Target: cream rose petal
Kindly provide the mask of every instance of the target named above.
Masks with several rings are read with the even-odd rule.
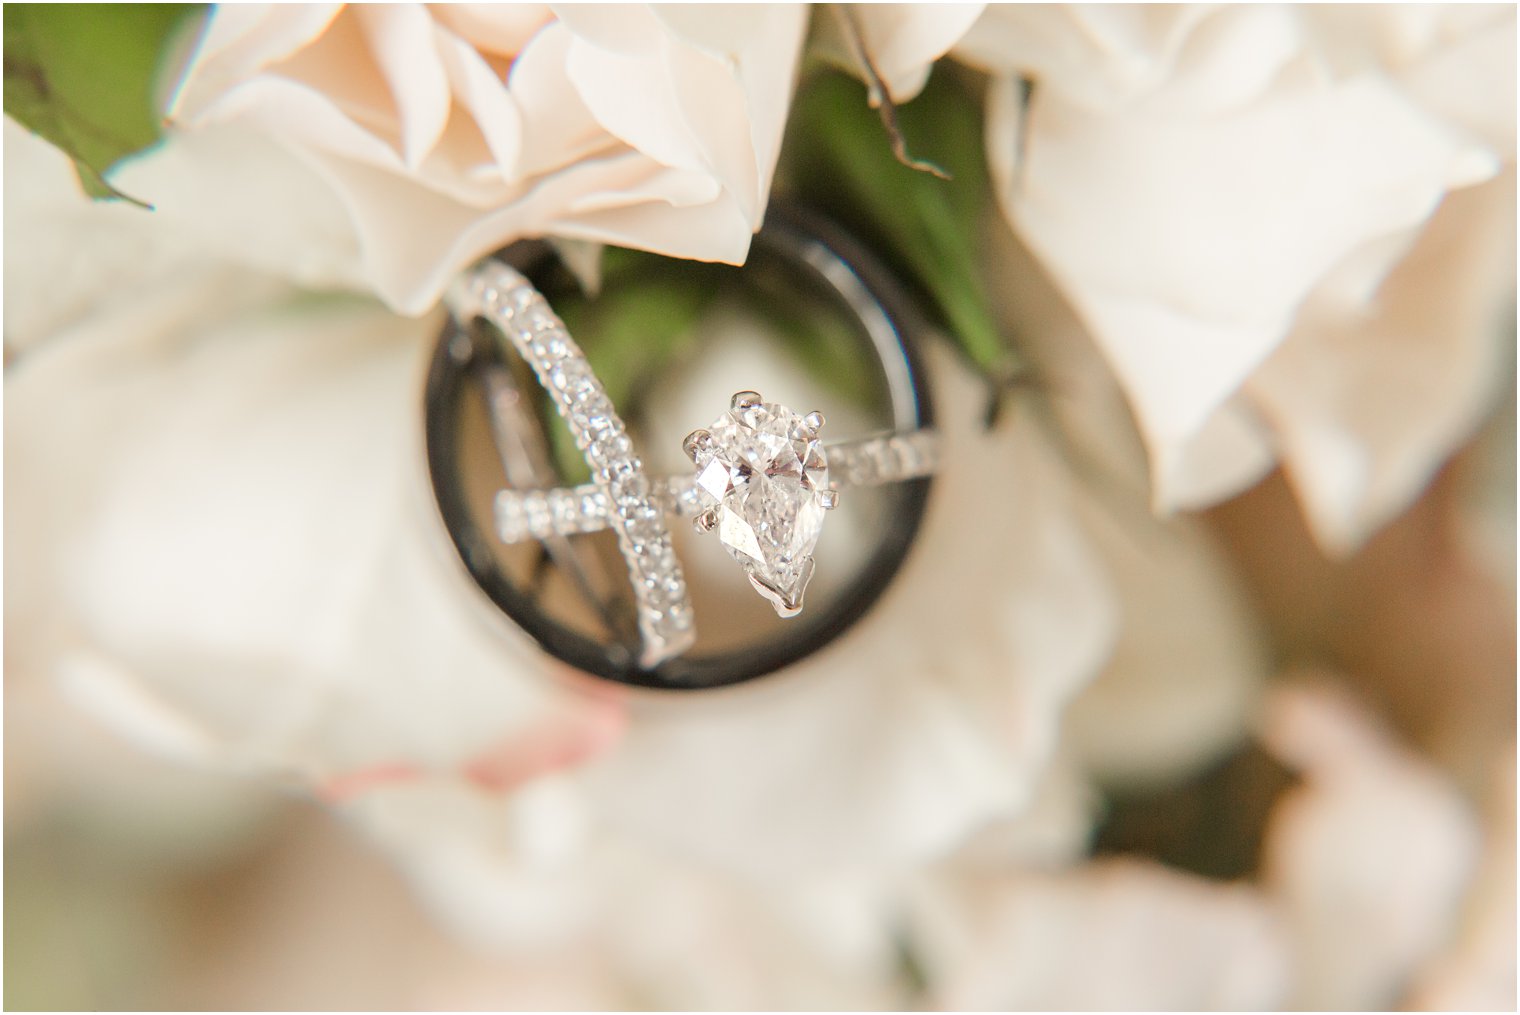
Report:
[[[1472,181],[1483,157],[1422,121],[1387,87],[1365,80],[1328,91],[1304,88],[1224,120],[1193,121],[1138,113],[1098,117],[1053,97],[1041,102],[1029,121],[1026,161],[1016,179],[1010,162],[995,152],[1001,192],[1010,218],[1050,268],[1110,358],[1137,410],[1164,491],[1179,449],[1283,338],[1298,303],[1326,271],[1363,241],[1417,225],[1429,214],[1448,186]],[[1116,184],[1112,167],[1124,167]]]
[[[1159,514],[1171,510],[1190,511],[1213,506],[1249,488],[1264,477],[1278,464],[1276,439],[1267,424],[1245,396],[1237,393],[1210,416],[1201,429],[1178,449],[1170,475],[1169,487],[1164,491],[1153,491],[1152,506]]]
[[[565,72],[595,121],[612,136],[664,166],[697,171],[711,170],[700,147],[680,113],[668,61],[680,58],[677,54],[665,54],[667,43],[659,23],[650,14],[630,5],[625,16],[643,15],[643,31],[631,30],[624,49],[612,50],[576,32],[577,24],[573,19],[564,22],[571,32]],[[732,97],[731,93],[715,97],[720,107]],[[702,59],[701,54],[688,54],[691,59]]]
[[[482,52],[510,58],[524,49],[535,35],[553,21],[553,14],[547,4],[507,3],[447,3],[431,7],[434,18],[461,38],[468,40]]]
[[[566,945],[584,944],[601,912],[603,887],[595,877],[601,868],[588,862],[587,819],[578,794],[561,780],[543,780],[537,787],[508,798],[487,794],[458,780],[432,779],[378,787],[341,805],[346,816],[361,825],[411,879],[421,899],[444,925],[474,946],[495,953],[541,954]]]
[[[1413,500],[1442,461],[1470,435],[1494,399],[1512,323],[1515,232],[1514,175],[1510,173],[1491,183],[1451,194],[1409,252],[1369,300],[1356,291],[1345,297],[1341,277],[1333,273],[1304,306],[1289,338],[1248,383],[1246,393],[1279,435],[1282,457],[1318,541],[1331,552],[1346,553]]]
[[[1066,717],[1066,746],[1090,775],[1103,786],[1125,789],[1174,783],[1215,762],[1244,742],[1268,672],[1266,645],[1242,586],[1205,530],[1190,520],[1155,521],[1140,500],[1123,501],[1113,492],[1080,502],[1091,538],[1101,549],[1121,604],[1120,632],[1112,656],[1096,680],[1077,697]]]
[[[730,64],[745,92],[750,125],[749,140],[754,152],[756,197],[755,222],[764,210],[785,131],[795,78],[811,16],[809,6],[761,5],[717,5],[677,4],[657,6],[658,16],[680,36]],[[696,103],[695,95],[687,95],[688,104]]]
[[[575,38],[561,21],[546,26],[531,39],[513,62],[508,81],[511,94],[523,117],[523,152],[519,170],[530,175],[559,169],[577,160],[617,148],[618,144],[599,125],[565,72],[569,50]]]
[[[600,969],[625,993],[620,1005],[717,1010],[791,1010],[814,1006],[844,1009],[901,1008],[886,887],[857,875],[766,880],[762,883],[707,870],[679,853],[643,850],[598,824],[571,776],[543,779],[503,802],[444,783],[386,788],[352,801],[346,813],[386,847],[419,886],[425,903],[458,935],[492,957],[552,961],[556,955],[575,954],[582,969]]]
[[[662,11],[640,7],[571,7],[552,18],[540,11],[512,15],[471,8],[435,13],[410,5],[337,14],[213,13],[206,45],[193,62],[176,107],[177,122],[190,132],[227,119],[249,123],[307,156],[338,192],[353,219],[369,282],[392,306],[415,315],[430,308],[453,274],[472,259],[519,238],[544,236],[614,243],[704,260],[742,261],[766,205],[808,14],[801,4],[714,13],[701,10]]]
[[[772,175],[778,159],[809,15],[807,8],[755,6],[741,16],[742,6],[737,5],[708,15],[697,23],[679,7],[659,9],[662,17],[687,44],[701,49],[707,59],[681,62],[673,67],[677,97],[697,136],[704,140],[709,159],[755,229],[760,225],[769,197]],[[729,88],[735,89],[733,108],[743,108],[750,130],[736,137],[729,123],[733,115],[718,112],[712,97]],[[714,22],[723,28],[721,33],[702,31]]]
[[[170,122],[186,130],[246,118],[273,136],[296,146],[335,152],[370,164],[387,166],[400,173],[407,170],[405,139],[408,128],[381,59],[364,27],[368,16],[361,10],[340,10],[311,38],[288,38],[288,49],[257,64],[241,66],[237,79],[221,80],[215,56],[197,52],[181,84],[180,99],[170,108]],[[436,93],[429,103],[423,96],[409,101],[419,116],[426,107],[435,118],[439,110]],[[220,7],[211,14],[211,29],[216,30],[222,16]],[[435,77],[421,70],[418,82],[436,81]],[[437,58],[429,51],[425,62],[436,66]],[[391,76],[409,73],[397,67]],[[433,128],[425,123],[421,130],[430,134]]]
[[[4,327],[7,354],[23,350],[56,333],[98,305],[118,298],[119,287],[177,266],[177,253],[164,250],[141,225],[146,217],[140,209],[113,208],[130,214],[100,215],[80,190],[68,157],[7,117],[4,122],[5,170],[4,205],[4,240],[13,255],[4,260],[4,287],[7,292]]]
[[[865,664],[801,672],[775,684],[658,708],[636,706],[630,735],[605,765],[593,770],[599,806],[622,835],[707,863],[758,874],[906,862],[951,848],[966,830],[1017,802],[1002,776],[996,749],[956,698],[915,675],[896,673],[886,680]],[[777,731],[785,729],[787,747],[778,750]]]
[[[1083,770],[1062,746],[1044,769],[1028,802],[1016,815],[1000,818],[968,837],[952,860],[960,869],[1002,874],[1013,868],[1027,871],[1056,870],[1082,862],[1090,849],[1095,825],[1102,813],[1102,799]]]
[[[1137,410],[1150,452],[1158,507],[1195,504],[1211,490],[1229,491],[1258,472],[1274,445],[1235,425],[1230,442],[1257,464],[1211,483],[1201,463],[1220,460],[1199,435],[1285,335],[1300,304],[1326,274],[1354,253],[1419,228],[1447,192],[1492,177],[1514,138],[1456,111],[1474,105],[1475,93],[1444,71],[1457,52],[1482,61],[1482,78],[1513,76],[1512,40],[1503,41],[1505,16],[1362,14],[1357,30],[1337,35],[1324,27],[1339,14],[1248,7],[1125,11],[1013,8],[986,13],[956,50],[958,56],[1002,76],[989,97],[988,154],[1007,215],[1053,274],[1103,347]],[[1021,75],[1037,84],[1029,117],[1020,120]],[[1368,274],[1373,287],[1397,260],[1397,248],[1386,246],[1387,258]]]
[[[1434,954],[1451,935],[1478,850],[1479,832],[1475,816],[1458,791],[1433,767],[1399,748],[1349,696],[1327,685],[1287,684],[1274,691],[1263,717],[1262,739],[1267,749],[1303,776],[1304,783],[1275,807],[1263,846],[1264,885],[1282,907],[1291,935],[1298,976],[1291,1006],[1306,1009],[1384,1008],[1394,1003],[1416,965]]]
[[[131,299],[136,286],[180,272],[187,263],[209,259],[244,266],[313,287],[354,288],[361,285],[356,243],[351,226],[321,178],[259,133],[240,126],[215,127],[187,136],[173,135],[158,147],[124,164],[114,176],[117,185],[154,205],[153,212],[116,202],[94,202],[81,193],[68,158],[7,118],[6,127],[5,239],[10,248],[27,256],[6,258],[6,340],[21,349],[117,302]],[[239,201],[226,200],[226,187],[238,192]]]
[[[925,85],[935,62],[947,53],[966,33],[986,8],[986,4],[928,3],[835,4],[839,15],[849,20],[874,68],[894,102],[905,103],[916,97]],[[819,17],[818,31],[821,41],[844,65],[853,67],[858,59],[853,45],[841,37],[842,28],[834,17]]]
[[[1140,102],[1165,98],[1195,112],[1216,112],[1254,98],[1293,54],[1301,37],[1296,17],[1288,10],[1263,5],[1220,9],[1198,4],[1165,5],[991,5],[954,48],[953,56],[998,76],[1017,71],[1040,85],[1058,88],[1069,101],[1089,110],[1115,112]]]
[[[507,172],[521,169],[524,130],[519,106],[502,86],[501,81],[475,48],[446,32],[429,25],[428,30],[433,31],[451,91],[463,109],[467,111],[491,158],[475,165],[454,167],[465,173],[473,173],[496,185],[506,181]]]
[[[1306,10],[1309,31],[1338,70],[1373,68],[1387,73],[1413,101],[1439,119],[1469,132],[1505,159],[1512,159],[1515,151],[1515,13],[1503,5],[1471,4],[1443,4],[1439,5],[1323,6]]]
[[[760,882],[711,874],[675,855],[626,853],[618,862],[621,884],[613,890],[608,922],[622,968],[633,970],[651,1009],[788,1011],[811,1010],[899,1010],[911,1003],[906,978],[902,975],[890,889],[855,872]]]
[[[1115,601],[1117,636],[1096,680],[1079,694],[1065,714],[1063,748],[1069,760],[1104,785],[1129,788],[1177,780],[1210,763],[1246,738],[1259,690],[1267,674],[1264,645],[1244,589],[1205,529],[1186,518],[1159,520],[1150,512],[1144,454],[1131,413],[1100,352],[1013,233],[996,233],[988,254],[1009,283],[998,292],[1003,329],[1022,336],[1033,406],[1040,410],[1025,423],[1049,431],[1079,482],[1070,503],[1086,540],[1101,557]],[[1226,434],[1215,454],[1228,451],[1235,435]],[[1036,631],[1027,633],[1032,645],[1044,641]],[[1244,466],[1259,469],[1262,465],[1247,458]]]
[[[585,160],[544,180],[521,200],[487,212],[414,185],[404,178],[351,161],[311,155],[347,204],[359,232],[369,275],[386,301],[405,313],[423,313],[459,270],[500,246],[503,237],[557,236],[611,243],[682,257],[739,262],[746,254],[751,233],[738,206],[716,191],[707,174],[661,171],[636,152],[625,151],[602,159]]]
[[[183,763],[199,756],[194,743],[157,741],[148,751],[113,734],[113,726],[95,721],[84,665],[54,681],[50,672],[12,654],[8,644],[6,664],[7,816],[13,841],[46,826],[63,812],[88,837],[91,848],[120,862],[140,860],[158,864],[215,864],[246,849],[248,840],[267,830],[282,802],[275,788],[248,780],[227,780],[226,775]],[[7,561],[7,581],[14,596],[33,591],[11,574]],[[144,705],[141,700],[113,700],[108,707],[127,711]],[[92,660],[96,668],[110,668],[109,660]],[[167,740],[176,740],[178,732],[165,731]]]
[[[402,156],[407,167],[416,168],[441,137],[448,121],[452,101],[450,83],[433,29],[435,24],[422,4],[399,3],[376,5],[362,4],[351,7],[395,104],[401,130]]]
[[[145,735],[144,716],[160,731],[175,717],[214,748],[213,763],[292,773],[317,785],[372,768],[391,775],[451,773],[509,734],[597,706],[545,679],[541,656],[479,603],[478,594],[449,561],[427,501],[414,412],[422,353],[438,322],[396,319],[372,307],[257,307],[249,277],[225,273],[208,277],[188,275],[142,291],[133,303],[63,334],[7,373],[7,437],[29,502],[71,505],[60,525],[41,532],[40,569],[57,576],[56,603],[70,621],[73,647],[115,661],[116,669],[95,669],[95,701],[141,696],[161,704],[114,716]],[[110,692],[109,678],[141,689]]]
[[[946,1010],[1272,1010],[1288,997],[1292,973],[1281,925],[1267,902],[1251,887],[1211,882],[1141,861],[1106,860],[1056,874],[987,876],[939,875],[918,893],[915,941],[932,985],[934,1008]]]
[[[197,54],[195,72],[187,75],[172,98],[170,116],[197,116],[205,105],[269,65],[310,43],[327,29],[343,9],[343,4],[237,4],[217,9],[207,21]]]
[[[618,10],[616,34],[608,31],[600,8],[566,7],[558,13],[577,38],[570,45],[566,70],[594,117],[609,132],[667,167],[708,171],[737,202],[752,227],[758,225],[785,121],[785,113],[807,14],[801,5],[778,5],[724,13],[726,19],[740,18],[750,31],[738,33],[683,35],[692,28],[693,14],[665,15],[631,6]]]
[[[179,120],[173,122],[188,134],[211,124],[250,124],[285,143],[298,153],[305,147],[331,152],[366,164],[389,167],[397,172],[404,168],[401,156],[389,141],[357,122],[329,97],[304,82],[276,76],[264,76],[245,83],[205,110],[199,120]]]
[[[1410,996],[1403,998],[1400,1006],[1406,1010],[1501,1011],[1515,1008],[1517,992],[1516,873],[1516,802],[1515,747],[1512,742],[1494,766],[1492,784],[1486,794],[1485,818],[1486,832],[1483,855],[1463,908],[1461,929],[1446,949],[1421,972]]]

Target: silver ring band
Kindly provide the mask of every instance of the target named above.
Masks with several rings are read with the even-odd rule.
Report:
[[[593,482],[578,490],[595,502],[601,528],[612,527],[627,567],[634,594],[642,645],[640,664],[649,669],[686,651],[696,641],[693,615],[682,570],[674,554],[658,485],[651,483],[611,402],[580,349],[542,295],[523,275],[497,259],[485,260],[463,275],[450,289],[445,300],[457,320],[463,323],[479,317],[495,327],[532,369],[552,400],[590,466]]]

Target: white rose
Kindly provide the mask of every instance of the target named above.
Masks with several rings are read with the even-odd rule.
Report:
[[[1323,546],[1345,551],[1407,503],[1483,412],[1513,248],[1512,186],[1486,190],[1487,203],[1456,192],[1495,177],[1513,154],[1514,11],[1378,8],[1350,13],[1286,7],[1062,8],[1019,5],[986,12],[953,52],[995,76],[988,102],[988,156],[1007,217],[1052,274],[1100,346],[1133,404],[1151,459],[1156,505],[1163,509],[1207,505],[1241,490],[1282,458]],[[1035,83],[1026,116],[1021,108],[1021,76]]]
[[[389,845],[447,919],[479,941],[517,941],[517,909],[492,905],[484,883],[527,886],[568,935],[585,911],[572,877],[566,894],[533,890],[588,862],[600,836],[775,881],[822,869],[896,870],[953,851],[978,829],[1013,819],[1032,805],[1053,758],[1062,710],[1102,664],[1112,639],[1115,603],[1070,504],[1081,492],[1037,429],[1018,418],[991,435],[980,430],[975,381],[947,355],[936,360],[949,455],[917,549],[870,618],[826,652],[775,678],[726,691],[636,702],[568,680],[481,600],[441,548],[420,459],[416,401],[437,318],[400,319],[367,302],[302,298],[282,281],[205,257],[197,244],[160,253],[165,269],[131,276],[128,237],[101,269],[132,281],[111,300],[80,308],[8,367],[5,409],[14,489],[5,520],[15,551],[7,558],[7,616],[18,634],[6,651],[29,672],[58,677],[74,702],[156,752],[202,765],[276,774],[353,813]],[[53,221],[77,250],[121,211],[76,201]],[[35,141],[11,155],[46,159],[61,179],[68,164]],[[121,223],[172,246],[158,219],[141,215]],[[965,526],[967,511],[1002,524]]]
[[[1269,669],[1264,633],[1241,580],[1200,519],[1183,516],[1161,519],[1151,511],[1144,449],[1126,400],[1090,335],[1041,272],[1037,261],[1009,230],[994,230],[986,252],[1006,282],[995,290],[997,318],[1004,333],[1016,335],[1046,412],[1036,417],[1056,434],[1065,457],[1085,483],[1075,510],[1090,543],[1099,551],[1120,605],[1116,643],[1098,678],[1079,695],[1065,717],[1063,742],[1092,778],[1106,787],[1171,784],[1211,765],[1244,743]]]
[[[1319,674],[1317,681],[1284,683],[1268,697],[1260,723],[1264,748],[1300,775],[1301,783],[1287,791],[1274,808],[1262,845],[1262,886],[1281,909],[1294,956],[1296,983],[1289,1007],[1308,1010],[1376,1009],[1393,1005],[1410,985],[1411,973],[1434,958],[1454,933],[1479,852],[1481,829],[1473,809],[1447,775],[1397,741],[1360,702]]]
[[[856,73],[865,73],[860,61],[864,55],[892,101],[903,104],[918,95],[926,83],[936,61],[946,54],[964,35],[985,9],[986,4],[930,3],[871,3],[867,4],[832,4],[818,22],[813,44],[818,52]]]
[[[1261,868],[1252,878],[1225,882],[1173,870],[1145,858],[1106,858],[1057,870],[1021,870],[962,856],[928,873],[915,894],[914,939],[934,988],[935,1007],[947,1010],[1056,1010],[1383,1009],[1409,1000],[1402,993],[1451,941],[1472,872],[1480,831],[1472,808],[1446,774],[1390,737],[1360,703],[1323,681],[1282,683],[1267,694],[1258,733],[1263,747],[1300,779],[1273,803],[1265,830]],[[1513,995],[1513,952],[1493,954],[1512,938],[1502,894],[1484,928],[1488,940],[1468,943],[1476,984],[1500,1000]],[[1432,971],[1451,973],[1445,962]]]
[[[170,113],[186,129],[224,120],[256,125],[306,157],[330,181],[354,220],[367,279],[394,308],[415,315],[431,306],[452,274],[479,255],[523,236],[551,236],[607,242],[688,258],[742,262],[766,205],[808,14],[805,6],[708,7],[463,5],[229,5],[216,8]]]
[[[171,135],[163,144],[122,164],[112,175],[116,184],[154,204],[151,212],[124,203],[84,201],[67,157],[7,117],[5,123],[4,237],[7,248],[25,255],[5,258],[5,341],[13,351],[23,350],[85,318],[132,299],[140,286],[171,278],[211,261],[240,266],[259,277],[278,276],[315,289],[351,289],[363,286],[352,228],[328,186],[286,151],[253,130],[230,125]]]

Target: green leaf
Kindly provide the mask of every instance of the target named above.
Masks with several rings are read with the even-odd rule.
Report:
[[[10,116],[72,157],[84,191],[94,197],[128,198],[109,183],[107,174],[122,160],[153,145],[161,135],[161,117],[155,106],[155,86],[170,37],[201,4],[11,4],[4,6],[4,111]]]
[[[1000,333],[991,309],[979,252],[987,217],[996,213],[984,157],[981,117],[977,103],[958,78],[936,72],[921,96],[897,109],[897,120],[910,150],[945,170],[951,178],[943,179],[900,163],[878,112],[869,107],[866,87],[849,75],[822,69],[802,84],[795,102],[782,159],[780,184],[854,231],[925,297],[928,307],[968,358],[996,385],[1003,385],[1018,371],[1018,358]]]
[[[785,279],[768,273],[753,272],[745,283],[734,287],[734,292],[748,311],[767,323],[785,350],[803,366],[807,375],[825,385],[836,396],[856,406],[869,406],[875,393],[869,364],[863,362],[861,342],[851,322],[838,311],[800,293]]]
[[[644,402],[659,380],[700,353],[701,321],[722,302],[764,321],[785,352],[798,358],[809,374],[856,404],[868,405],[875,391],[862,357],[861,342],[845,316],[794,288],[790,279],[774,272],[741,269],[726,265],[679,260],[608,246],[603,253],[600,294],[590,297],[573,285],[551,286],[550,301],[578,342],[623,419],[636,420],[646,409]],[[590,477],[583,457],[545,393],[538,408],[558,470],[565,482],[580,483]]]
[[[723,287],[724,266],[672,261],[655,255],[609,247],[603,254],[603,284],[600,294],[592,300],[572,293],[552,298],[556,310],[582,347],[593,370],[621,415],[628,419],[640,413],[643,395],[676,363],[695,352],[696,324]],[[585,461],[556,412],[545,406],[544,418],[556,462],[565,480],[578,483],[590,478]]]

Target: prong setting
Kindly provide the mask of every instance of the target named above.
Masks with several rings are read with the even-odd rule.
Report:
[[[823,525],[823,516],[837,501],[829,482],[827,457],[816,430],[825,423],[823,413],[814,411],[804,416],[778,403],[764,402],[759,392],[743,389],[732,396],[729,410],[706,428],[690,432],[682,446],[696,466],[691,513],[697,533],[713,532],[726,551],[740,564],[756,592],[771,603],[779,617],[794,617],[802,611],[804,591],[814,569],[812,553]]]
[[[683,441],[683,450],[690,459],[695,462],[699,452],[705,447],[712,443],[712,435],[707,429],[697,429],[688,434]]]
[[[761,596],[771,603],[778,617],[786,619],[799,615],[802,611],[805,591],[814,571],[813,557],[809,556],[802,559],[799,575],[795,585],[788,589],[783,589],[752,572],[747,575],[752,586]]]

